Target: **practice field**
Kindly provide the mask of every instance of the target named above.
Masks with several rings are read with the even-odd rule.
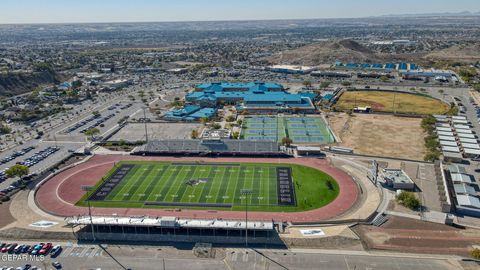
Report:
[[[249,209],[256,211],[286,211],[290,212],[307,210],[319,208],[333,201],[339,195],[339,187],[336,181],[327,174],[318,170],[305,166],[289,164],[215,163],[204,163],[200,162],[184,163],[134,161],[125,161],[119,163],[87,194],[76,205],[86,206],[89,200],[91,205],[101,207],[126,207],[130,208],[151,207],[190,208],[238,210],[243,210],[247,199]]]
[[[328,117],[330,125],[341,140],[340,146],[354,149],[355,153],[368,155],[389,157],[405,159],[419,160],[423,160],[426,153],[424,140],[425,134],[420,125],[422,118],[417,118],[399,117],[391,115],[369,114],[357,114],[350,116],[345,113],[332,114]]]
[[[245,118],[242,130],[241,138],[248,140],[264,140],[281,142],[284,137],[289,137],[296,144],[329,144],[335,141],[331,132],[327,125],[322,118],[316,117],[285,117],[263,116]]]
[[[338,110],[350,110],[356,107],[370,106],[373,111],[384,112],[391,112],[402,113],[426,115],[429,114],[442,114],[448,111],[449,105],[439,100],[425,96],[406,93],[391,92],[385,91],[348,91],[343,93],[335,105]]]

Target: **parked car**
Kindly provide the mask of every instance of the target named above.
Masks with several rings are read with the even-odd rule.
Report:
[[[20,253],[24,246],[25,245],[19,245],[15,247],[13,251],[13,252],[18,254],[19,253]]]
[[[8,249],[8,253],[13,253],[15,248],[17,247],[17,244],[15,243],[11,245]]]
[[[52,248],[52,244],[50,243],[46,243],[48,244],[45,244],[39,252],[38,254],[41,255],[47,255],[50,251]]]
[[[58,261],[54,261],[53,263],[52,261],[52,266],[57,269],[61,269],[62,267],[62,266]]]
[[[62,251],[62,247],[59,245],[57,245],[53,247],[50,253],[50,256],[53,258],[58,257],[56,256],[60,255],[61,251]]]

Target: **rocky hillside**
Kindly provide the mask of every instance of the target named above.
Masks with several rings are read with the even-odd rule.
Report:
[[[352,40],[342,40],[338,41],[326,41],[298,48],[293,50],[281,52],[274,55],[265,60],[271,63],[276,64],[309,65],[331,64],[338,60],[345,62],[371,62],[377,60],[376,55],[367,48]]]
[[[470,63],[480,61],[480,43],[473,44],[463,45],[458,45],[454,46],[434,52],[428,54],[424,56],[424,59],[431,61],[444,61],[464,63]]]
[[[42,85],[50,84],[55,83],[59,83],[60,79],[54,72],[44,71],[39,72],[29,73],[12,73],[0,74],[0,96],[12,96],[21,94],[29,92]]]
[[[337,59],[345,63],[349,62],[362,63],[375,63],[398,62],[402,61],[415,63],[427,67],[432,66],[437,62],[442,62],[450,64],[457,63],[470,63],[480,61],[480,43],[464,45],[457,45],[444,49],[431,52],[408,53],[398,54],[388,54],[376,53],[355,41],[351,40],[331,40],[305,46],[292,50],[285,51],[277,53],[265,59],[268,63],[275,64],[310,65],[333,64]]]

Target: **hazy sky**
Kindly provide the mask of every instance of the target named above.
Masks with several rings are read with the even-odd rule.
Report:
[[[111,22],[154,21],[189,21],[214,20],[283,19],[322,18],[361,17],[389,14],[476,11],[480,11],[480,0],[474,0],[320,0],[0,0],[0,23],[51,23],[74,22]]]

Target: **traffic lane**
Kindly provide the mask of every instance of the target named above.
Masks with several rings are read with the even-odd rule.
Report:
[[[150,258],[124,257],[105,257],[105,255],[101,257],[75,257],[71,256],[67,257],[51,258],[47,257],[44,262],[32,262],[27,260],[8,262],[1,261],[0,266],[18,267],[22,267],[27,263],[42,269],[53,269],[51,263],[57,261],[62,264],[62,269],[96,269],[100,268],[104,270],[133,269],[155,269],[159,270],[168,269],[206,270],[226,270],[228,269],[224,262],[220,260],[204,259],[176,259],[162,258],[164,259]]]
[[[394,270],[402,269],[419,270],[424,270],[429,269],[434,270],[452,270],[457,269],[445,260],[437,259],[424,259],[420,256],[416,258],[387,256],[353,255],[341,255],[314,253],[302,253],[286,251],[261,251],[258,253],[252,250],[248,251],[243,250],[239,251],[237,250],[233,252],[228,251],[226,260],[233,269],[253,269],[252,266],[268,267],[270,269],[325,269],[334,270],[371,269]]]

